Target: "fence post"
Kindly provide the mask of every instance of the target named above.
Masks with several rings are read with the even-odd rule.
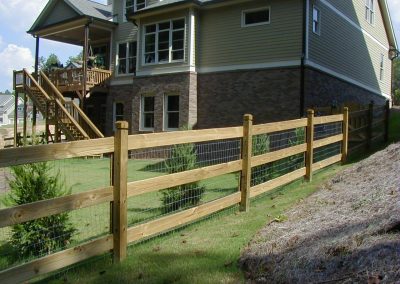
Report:
[[[313,156],[314,148],[313,150],[314,142],[314,110],[308,110],[307,113],[307,120],[308,118],[307,125],[307,131],[306,135],[307,143],[306,164],[306,178],[308,181],[312,181],[312,177],[313,171],[312,167],[313,163]]]
[[[385,106],[385,130],[384,141],[386,144],[389,140],[389,130],[390,112],[390,102],[391,101],[387,100]]]
[[[372,141],[372,130],[373,117],[374,107],[374,103],[372,100],[369,105],[368,112],[367,130],[367,150],[370,150]]]
[[[342,150],[342,157],[341,161],[343,165],[346,162],[348,153],[348,147],[349,129],[349,111],[348,107],[344,107],[343,112],[343,130],[342,128],[343,133]]]
[[[242,167],[240,183],[241,192],[240,211],[248,212],[249,210],[250,203],[249,199],[250,195],[251,177],[251,169],[252,147],[252,130],[253,116],[247,113],[244,117],[243,131],[242,150]]]
[[[113,258],[115,263],[119,263],[125,259],[127,254],[127,174],[128,152],[128,122],[122,121],[118,121],[116,124],[116,130],[114,138],[114,164],[113,169],[114,173],[113,182],[114,180],[113,195],[113,222],[112,220],[113,228]]]

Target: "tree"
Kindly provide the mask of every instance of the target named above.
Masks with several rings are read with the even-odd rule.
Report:
[[[53,54],[50,54],[48,58],[46,58],[42,56],[39,59],[39,70],[42,71],[47,72],[51,71],[52,68],[62,66],[58,56],[52,53]]]
[[[400,58],[396,58],[393,62],[393,70],[394,76],[392,84],[393,84],[393,88],[395,96],[394,97],[394,103],[398,105],[400,104]]]
[[[75,230],[69,220],[68,213],[62,213],[18,224],[12,227],[11,244],[18,256],[27,257],[44,255],[52,253],[58,249],[66,247],[70,241]],[[38,201],[59,197],[69,194],[71,190],[67,190],[61,181],[59,173],[52,174],[50,165],[46,162],[16,166],[11,168],[12,177],[9,181],[10,188],[10,192],[2,202],[9,206],[16,206]]]
[[[80,53],[74,56],[70,56],[66,63],[66,65],[69,65],[71,63],[82,63],[83,59],[83,51],[80,52]]]

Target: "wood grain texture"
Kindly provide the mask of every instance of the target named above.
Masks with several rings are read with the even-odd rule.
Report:
[[[34,260],[25,264],[14,267],[6,270],[0,271],[0,279],[2,284],[11,284],[24,282],[37,276],[52,272],[58,269],[60,269],[79,262],[94,256],[100,255],[113,249],[113,238],[111,234],[75,247]]]
[[[249,212],[250,202],[249,198],[250,192],[251,181],[252,157],[252,141],[253,136],[252,133],[253,123],[253,119],[252,115],[246,114],[244,117],[243,132],[242,145],[241,150],[242,162],[242,166],[240,182],[241,199],[240,204],[240,211]]]
[[[303,119],[299,119],[280,122],[276,122],[264,124],[254,125],[253,128],[253,135],[257,135],[262,134],[269,133],[294,129],[307,126],[307,120],[308,119],[304,118]]]
[[[343,134],[342,147],[342,156],[341,161],[343,164],[347,161],[348,151],[349,130],[349,110],[346,106],[343,111],[343,121],[342,130]]]
[[[152,221],[132,227],[128,229],[128,241],[129,243],[143,239],[169,230],[191,222],[203,217],[211,214],[239,203],[240,201],[240,192],[237,192],[228,196],[209,202],[193,208],[189,209]]]
[[[114,137],[109,137],[109,138],[75,141],[63,143],[33,146],[16,148],[4,149],[0,149],[0,167],[6,167],[24,164],[56,160],[94,155],[114,152]]]
[[[333,156],[329,158],[313,164],[313,169],[315,170],[319,170],[323,168],[333,164],[341,161],[342,155],[340,154]]]
[[[0,210],[0,228],[17,224],[24,222],[65,212],[84,208],[111,201],[112,199],[112,187],[98,189],[89,191],[51,199],[44,200]]]
[[[317,140],[314,141],[314,149],[329,145],[338,142],[343,141],[343,134],[340,134],[336,135],[321,139]]]
[[[271,152],[261,155],[252,157],[252,167],[254,167],[265,164],[282,159],[288,157],[308,151],[307,150],[307,145],[305,142],[304,144],[298,145],[283,149]]]
[[[217,140],[229,139],[236,138],[241,138],[243,135],[243,127],[232,127],[230,128],[220,128],[200,130],[193,130],[172,132],[156,133],[149,134],[129,135],[128,150],[151,148],[156,147],[167,146],[179,144],[202,142]]]
[[[234,172],[240,171],[242,167],[242,160],[235,161],[201,168],[183,172],[161,176],[138,181],[128,183],[128,197],[135,196],[168,188],[190,183]]]
[[[254,197],[261,194],[274,189],[280,186],[287,184],[300,178],[305,176],[306,172],[306,168],[304,167],[302,168],[289,173],[282,176],[266,182],[255,186],[251,188],[250,197]]]
[[[308,110],[307,117],[306,141],[307,145],[306,158],[305,164],[306,162],[306,179],[309,181],[313,180],[312,179],[313,168],[314,148],[314,130],[315,132],[314,125],[314,119],[315,119],[313,110]]]
[[[343,121],[343,114],[339,114],[337,115],[333,115],[317,117],[314,118],[314,125],[325,124],[337,122],[339,122]]]

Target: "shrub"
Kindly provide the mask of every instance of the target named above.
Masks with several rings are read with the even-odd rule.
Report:
[[[63,213],[18,224],[12,227],[11,244],[19,256],[25,257],[38,256],[52,253],[58,249],[63,248],[69,243],[75,230],[69,220],[68,213]],[[52,175],[50,165],[45,162],[16,166],[11,168],[12,177],[9,181],[10,188],[10,192],[5,198],[4,203],[9,206],[15,206],[52,198],[63,196],[70,192],[61,182],[59,173]]]
[[[200,182],[196,182],[162,190],[161,200],[163,205],[163,213],[167,213],[199,204],[200,201],[204,194],[205,188],[198,183]],[[195,144],[191,143],[189,144],[185,144],[175,145],[172,149],[171,156],[165,162],[165,166],[169,174],[171,174],[191,170],[196,168],[196,161],[197,157]]]

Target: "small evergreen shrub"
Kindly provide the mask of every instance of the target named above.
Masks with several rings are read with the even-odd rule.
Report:
[[[161,200],[163,205],[162,209],[163,213],[167,213],[199,204],[204,194],[205,188],[198,183],[200,182],[196,182],[166,189],[161,191],[162,195]],[[195,144],[191,143],[189,144],[185,144],[175,145],[172,150],[171,155],[165,162],[165,166],[169,174],[171,174],[191,170],[196,168],[196,161],[197,157]]]
[[[70,221],[67,213],[63,213],[18,224],[12,227],[11,243],[18,257],[29,257],[49,254],[68,245],[75,230]],[[7,206],[15,206],[63,196],[70,193],[61,182],[59,173],[52,175],[51,168],[47,162],[38,163],[15,166],[11,168],[12,178],[9,180],[10,192],[3,201]]]

